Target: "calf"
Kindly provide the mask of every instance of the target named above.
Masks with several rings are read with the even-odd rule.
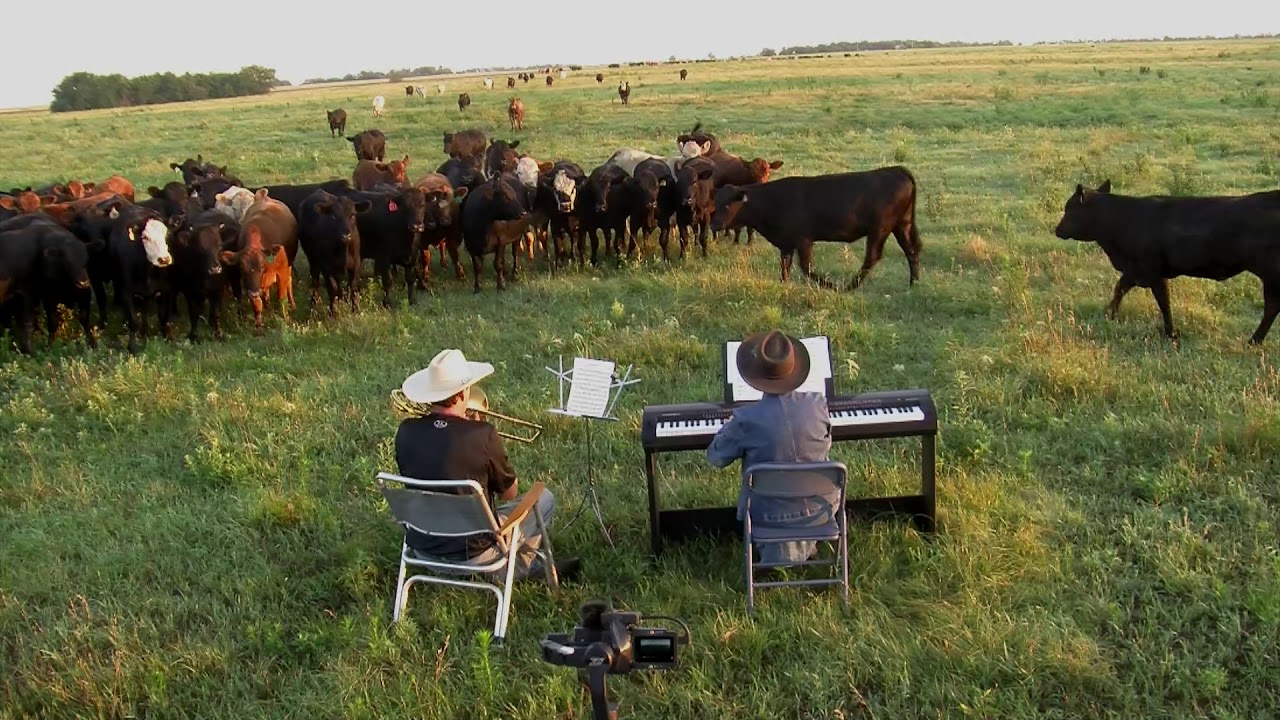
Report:
[[[345,128],[347,117],[346,110],[339,108],[335,110],[327,111],[327,116],[329,125],[331,132],[331,138],[335,136],[345,136]]]
[[[359,162],[353,172],[352,185],[356,190],[369,190],[380,184],[399,186],[407,183],[406,171],[411,158],[406,154],[401,160],[394,160],[388,163],[367,160]]]
[[[362,259],[373,259],[375,274],[381,277],[384,292],[383,306],[391,306],[391,269],[393,265],[403,268],[408,302],[414,305],[417,274],[421,259],[419,248],[420,237],[425,228],[425,196],[422,190],[415,188],[402,188],[393,193],[379,192],[354,192],[347,195],[355,202],[370,202],[370,209],[356,216],[360,239],[360,254]]]
[[[471,104],[471,99],[468,93],[459,93],[458,100],[458,107],[460,112],[465,111],[467,107]]]
[[[216,339],[222,339],[221,308],[225,275],[221,255],[224,245],[234,245],[239,232],[239,225],[220,211],[204,210],[187,216],[185,224],[171,236],[171,250],[174,260],[167,282],[161,306],[160,323],[163,335],[168,336],[169,318],[176,308],[178,295],[184,296],[188,308],[189,326],[188,340],[193,343],[198,340],[199,318],[208,306],[207,321]]]
[[[584,236],[591,236],[591,261],[593,265],[598,262],[599,232],[603,235],[606,250],[619,254],[621,245],[626,236],[626,223],[628,212],[625,199],[627,174],[618,166],[603,164],[592,171],[577,198],[577,211],[580,223],[578,245],[579,263],[584,256]]]
[[[486,90],[491,90],[493,86],[493,81],[491,77],[485,77],[483,80],[483,85]]]
[[[551,75],[547,75],[545,79],[545,84],[549,87],[553,85],[553,78]]]
[[[368,211],[373,204],[367,200],[354,201],[347,197],[339,197],[321,190],[317,190],[302,203],[299,218],[299,238],[301,246],[307,257],[311,275],[311,302],[314,309],[319,303],[319,295],[322,282],[328,292],[329,315],[336,318],[338,298],[342,296],[344,281],[352,312],[358,311],[358,290],[361,260],[357,215]]]
[[[473,263],[474,291],[479,293],[483,255],[494,253],[494,267],[498,290],[504,290],[506,283],[506,267],[504,249],[506,245],[512,245],[512,281],[516,278],[518,255],[516,244],[527,228],[528,215],[509,178],[499,175],[484,182],[468,195],[467,202],[463,204],[461,218],[464,243]]]
[[[715,192],[713,184],[714,166],[706,160],[696,158],[683,163],[676,174],[678,201],[676,221],[680,234],[681,254],[682,258],[689,243],[689,232],[691,228],[697,232],[697,240],[701,248],[703,258],[707,256],[707,234],[715,208]]]
[[[507,88],[510,89],[515,88],[516,84],[516,78],[514,77],[508,76],[507,81]]]
[[[96,348],[96,341],[90,325],[90,282],[87,269],[90,249],[67,230],[45,216],[32,216],[0,225],[0,312],[0,324],[6,315],[13,320],[13,333],[19,352],[32,353],[31,340],[35,306],[40,303],[45,307],[49,342],[52,346],[60,318],[56,308],[60,304],[76,307],[88,346]]]
[[[425,99],[425,87],[421,85],[414,85],[413,88],[413,94],[420,98]]]
[[[467,185],[454,186],[444,174],[432,173],[421,178],[413,185],[423,191],[425,204],[424,227],[420,243],[423,255],[423,265],[422,284],[425,285],[430,276],[430,250],[433,246],[438,250],[441,268],[446,267],[444,255],[447,249],[452,261],[456,277],[462,281],[466,277],[459,256],[461,241],[460,204],[470,191]]]
[[[348,138],[352,145],[358,162],[364,160],[373,160],[380,161],[384,160],[386,139],[384,134],[376,129],[369,129]]]
[[[385,104],[385,97],[378,95],[372,99],[372,108],[374,117],[382,117]]]
[[[662,159],[648,159],[637,165],[629,184],[630,202],[630,223],[632,242],[628,250],[628,255],[635,249],[637,235],[643,243],[645,235],[656,229],[659,233],[659,243],[665,260],[669,259],[668,248],[671,225],[678,208],[680,199],[675,176],[670,167]],[[684,248],[682,244],[681,251],[682,259]]]
[[[911,285],[918,280],[921,243],[915,220],[917,188],[913,175],[904,167],[894,166],[875,170],[808,177],[794,177],[745,186],[727,185],[716,191],[712,228],[717,231],[741,226],[752,228],[779,249],[783,282],[788,280],[793,256],[798,254],[803,272],[824,286],[832,286],[826,278],[814,278],[812,266],[812,249],[815,242],[854,242],[863,237],[867,238],[864,261],[849,289],[856,289],[881,257],[886,239],[891,232],[908,258]]]
[[[272,285],[279,285],[277,294],[283,305],[286,301],[293,306],[291,266],[296,256],[298,245],[297,220],[285,203],[269,197],[267,190],[257,190],[255,201],[244,217],[234,250],[222,251],[221,258],[223,264],[234,268],[238,272],[239,288],[248,294],[257,330],[262,330],[264,302]]]
[[[486,178],[491,178],[500,173],[514,173],[519,158],[514,150],[520,145],[520,140],[508,141],[494,140],[485,151],[483,169]]]
[[[518,129],[523,131],[523,124],[525,109],[523,102],[518,98],[512,97],[509,103],[508,113],[510,124],[513,131]]]
[[[602,84],[605,78],[604,74],[602,73],[597,73],[595,77],[596,80],[598,84]]]
[[[1176,339],[1170,308],[1167,280],[1185,276],[1223,281],[1247,271],[1261,279],[1264,306],[1261,321],[1249,341],[1254,345],[1263,342],[1280,309],[1280,191],[1261,192],[1243,196],[1180,197],[1159,196],[1139,197],[1112,194],[1109,180],[1093,191],[1079,185],[1067,202],[1055,233],[1059,238],[1098,243],[1120,275],[1106,313],[1114,319],[1123,298],[1133,287],[1149,287],[1159,307],[1166,337]]]
[[[682,82],[687,79],[688,73],[687,69],[682,68],[679,72],[679,78]]]
[[[485,133],[478,129],[473,128],[453,133],[447,132],[443,134],[443,149],[445,154],[452,158],[482,158],[489,141]]]
[[[169,269],[173,262],[168,243],[168,229],[157,212],[135,205],[118,209],[107,243],[107,251],[116,303],[122,307],[128,335],[128,352],[137,353],[137,338],[139,334],[146,335],[147,317],[151,302],[165,287]]]
[[[629,103],[630,92],[629,81],[619,82],[618,93],[623,105],[628,105]]]
[[[270,197],[283,203],[296,218],[300,213],[301,203],[318,189],[332,194],[343,195],[352,191],[352,187],[349,181],[344,179],[333,179],[326,182],[297,185],[274,185],[257,188],[250,188],[255,194],[265,189]]]

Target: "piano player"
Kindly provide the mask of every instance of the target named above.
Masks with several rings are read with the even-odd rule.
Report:
[[[821,393],[795,392],[809,374],[810,360],[807,348],[796,338],[775,330],[751,335],[740,344],[735,359],[741,378],[764,395],[759,401],[737,408],[715,435],[706,452],[707,460],[720,469],[742,459],[742,471],[756,464],[768,462],[820,462],[827,461],[832,442],[831,426],[826,397]],[[752,522],[775,526],[803,527],[827,523],[839,496],[753,500]],[[782,565],[801,562],[811,558],[816,551],[816,542],[766,543],[757,547],[762,562]],[[740,493],[737,512],[738,520],[742,520],[744,501]]]

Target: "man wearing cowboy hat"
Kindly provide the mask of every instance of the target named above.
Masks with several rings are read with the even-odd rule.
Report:
[[[517,478],[496,429],[486,421],[467,417],[467,405],[473,385],[494,372],[490,363],[468,361],[459,349],[446,349],[437,354],[426,368],[416,372],[403,382],[402,391],[411,402],[433,405],[432,412],[422,417],[405,419],[399,426],[395,441],[396,458],[400,474],[421,479],[472,479],[485,488],[486,494],[501,501],[494,509],[502,517],[519,503]],[[455,540],[429,537],[406,527],[406,543],[417,552],[437,558],[484,563],[497,558],[492,539],[479,536]],[[533,571],[534,551],[542,542],[533,513],[521,525],[527,542],[517,555],[516,578],[523,578]],[[549,526],[554,504],[552,493],[544,489],[533,511],[540,513],[545,525]],[[577,572],[578,560],[572,559],[555,563],[563,580]]]
[[[707,459],[714,466],[722,468],[741,458],[743,471],[757,464],[770,462],[801,463],[827,461],[831,443],[831,426],[824,394],[793,391],[804,382],[810,371],[810,358],[807,348],[796,338],[775,330],[755,334],[745,339],[738,348],[736,362],[739,373],[748,384],[763,393],[759,401],[736,409],[730,419],[717,433],[707,450]],[[803,527],[828,522],[839,494],[826,497],[800,498],[756,498],[752,504],[752,521],[765,525]],[[782,564],[804,562],[817,550],[814,542],[765,543],[758,547],[761,562]],[[737,518],[742,521],[745,501],[740,494]]]

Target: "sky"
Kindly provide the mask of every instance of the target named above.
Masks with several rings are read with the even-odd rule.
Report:
[[[23,64],[0,84],[0,108],[46,105],[57,82],[72,72],[139,74],[230,71],[253,64],[274,68],[280,78],[296,83],[308,78],[425,65],[464,68],[621,62],[756,54],[763,48],[862,40],[1009,41],[1020,43],[1061,40],[1280,33],[1280,3],[1275,0],[1054,0],[896,0],[873,2],[850,0],[646,0],[639,2],[553,0],[546,2],[491,0],[473,8],[466,3],[361,3],[309,0],[305,4],[264,0],[214,12],[209,4],[134,2],[126,12],[103,12],[100,0],[60,0],[56,32],[21,33],[21,20],[12,23],[5,43],[11,57],[40,58]]]

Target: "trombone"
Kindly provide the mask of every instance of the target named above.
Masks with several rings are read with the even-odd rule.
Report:
[[[540,435],[543,429],[541,425],[525,420],[501,414],[490,410],[487,394],[479,386],[473,385],[470,390],[470,397],[466,406],[466,415],[472,419],[482,417],[492,420],[496,426],[501,421],[532,430],[532,435],[519,435],[498,430],[498,436],[513,441],[527,443],[533,443]],[[408,399],[398,387],[390,393],[392,410],[409,417],[421,417],[431,412],[432,408],[430,404],[417,403]]]

